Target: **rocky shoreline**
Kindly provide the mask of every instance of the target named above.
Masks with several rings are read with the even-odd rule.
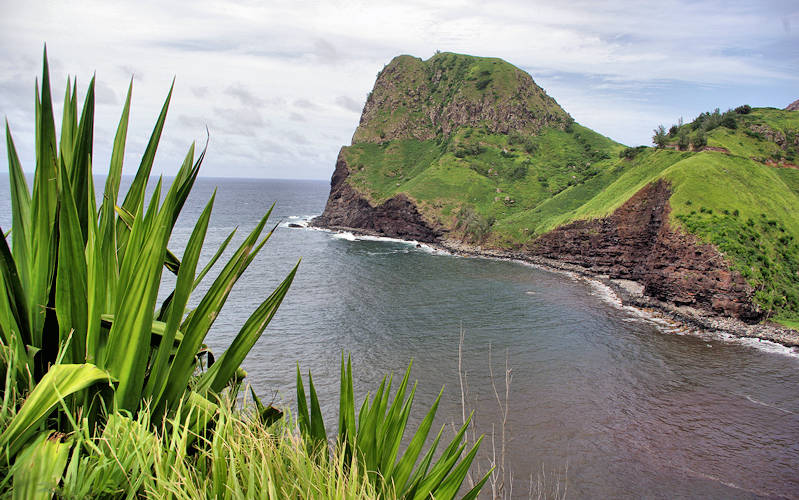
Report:
[[[799,352],[799,332],[772,322],[751,324],[732,317],[717,314],[688,306],[679,306],[644,295],[644,285],[632,280],[614,279],[608,275],[593,272],[588,268],[526,253],[484,248],[451,239],[443,239],[436,242],[425,242],[426,246],[460,256],[509,260],[532,265],[553,272],[564,273],[601,284],[609,288],[623,306],[631,306],[676,323],[686,329],[694,329],[706,332],[714,332],[726,334],[741,338],[750,338],[774,342]],[[315,224],[315,226],[334,231],[344,231],[359,235],[379,237],[387,237],[380,232],[342,226],[327,226]],[[406,238],[399,238],[408,241],[414,241]]]

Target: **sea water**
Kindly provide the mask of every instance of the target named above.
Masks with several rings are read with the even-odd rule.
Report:
[[[323,209],[329,187],[328,182],[199,178],[176,227],[169,247],[180,256],[196,219],[215,188],[217,196],[200,265],[204,265],[231,230],[239,228],[227,256],[275,202],[268,226],[276,231],[234,289],[206,341],[219,354],[230,343],[246,319],[302,257],[297,277],[279,311],[244,363],[250,383],[263,400],[295,410],[295,367],[312,372],[330,432],[335,428],[341,355],[351,356],[358,399],[375,390],[384,374],[395,373],[395,385],[412,360],[412,380],[418,380],[414,417],[416,424],[444,386],[437,424],[448,426],[462,422],[462,399],[468,412],[475,410],[476,432],[486,434],[479,461],[484,470],[493,450],[501,459],[503,405],[509,405],[505,422],[505,470],[512,473],[513,497],[527,497],[531,481],[543,480],[549,489],[565,487],[570,498],[799,498],[799,357],[789,349],[753,340],[737,341],[706,332],[689,332],[632,308],[621,307],[609,291],[591,282],[513,262],[459,257],[412,243],[359,237],[300,227]],[[10,225],[7,175],[0,178],[0,222],[5,232]],[[460,333],[464,334],[460,372],[466,382],[462,396],[458,366]],[[213,271],[191,299],[194,306],[215,275]],[[509,396],[506,403],[506,365],[510,372]]]

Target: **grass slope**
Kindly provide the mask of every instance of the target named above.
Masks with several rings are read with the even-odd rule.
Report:
[[[638,148],[626,157],[623,146],[576,123],[566,130],[545,127],[538,135],[491,133],[488,127],[460,127],[448,136],[425,141],[407,139],[380,144],[356,143],[343,150],[352,171],[350,182],[375,204],[402,192],[414,199],[426,217],[450,230],[452,236],[495,247],[515,247],[559,226],[576,220],[608,216],[647,184],[663,178],[673,185],[671,224],[717,246],[730,260],[732,267],[743,274],[757,291],[756,300],[775,319],[789,325],[799,322],[799,217],[795,216],[799,200],[799,170],[779,167],[795,158],[799,113],[766,108],[746,113],[708,114],[698,126],[695,122],[683,125],[685,132],[706,133],[707,145],[728,151],[680,151],[672,149]],[[729,115],[735,123],[721,126],[721,119]],[[668,141],[676,144],[676,135]]]

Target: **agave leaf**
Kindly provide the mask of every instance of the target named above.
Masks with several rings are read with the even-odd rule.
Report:
[[[56,222],[57,188],[58,166],[54,123],[47,57],[45,47],[41,91],[41,100],[37,100],[37,163],[35,171],[33,191],[31,202],[32,214],[31,242],[32,256],[29,262],[31,266],[30,275],[30,291],[28,295],[28,311],[30,316],[33,345],[43,346],[42,339],[46,308],[48,304],[55,266],[56,250],[55,226]]]
[[[427,414],[422,421],[412,439],[401,459],[387,474],[390,478],[389,483],[393,482],[396,486],[398,491],[404,491],[406,487],[414,466],[420,454],[424,444],[427,439],[443,393],[442,389]],[[397,455],[392,446],[392,450],[395,456]]]
[[[165,121],[174,85],[174,79],[156,123],[136,174],[121,206],[129,213],[133,213],[137,207],[143,204],[144,197],[147,184],[151,172],[154,159]],[[127,241],[129,237],[129,231],[127,231],[123,224],[117,224],[118,249],[120,261],[127,250]]]
[[[115,320],[108,337],[105,366],[120,382],[115,394],[115,400],[120,408],[135,411],[140,404],[149,352],[154,307],[160,282],[162,265],[169,235],[167,220],[174,198],[168,194],[160,211],[155,208],[158,204],[158,193],[161,183],[160,179],[148,210],[143,220],[138,218],[139,210],[128,241],[131,246],[123,259],[120,275],[120,297],[116,302]]]
[[[11,194],[12,220],[12,227],[14,231],[14,236],[12,242],[13,255],[16,262],[22,288],[27,293],[29,283],[30,236],[31,200],[27,182],[19,160],[7,120],[6,121],[6,139],[9,169],[9,177]]]
[[[164,410],[164,405],[176,402],[182,395],[194,370],[194,356],[202,344],[206,335],[228,297],[232,287],[251,262],[251,258],[262,245],[254,246],[272,210],[270,210],[248,236],[228,262],[202,299],[197,307],[184,321],[181,329],[184,333],[184,339],[173,359],[169,372],[169,379],[162,397],[158,402],[157,408]]]
[[[464,500],[475,500],[479,494],[484,485],[487,481],[495,469],[492,467],[476,485],[461,499]]]
[[[93,146],[94,122],[94,100],[95,78],[93,77],[90,82],[85,99],[80,121],[75,138],[75,154],[72,167],[68,174],[75,200],[82,200],[77,203],[78,218],[84,246],[87,238],[87,231],[89,204],[86,202],[89,198],[90,184],[94,182],[91,176],[91,166]]]
[[[206,265],[196,277],[192,286],[192,291],[195,289],[221,256],[238,229],[234,229],[226,238]],[[163,320],[170,311],[172,302],[174,298],[174,290],[164,301],[157,315],[158,319],[163,321]]]
[[[299,261],[286,278],[247,320],[236,337],[220,358],[203,375],[198,382],[196,390],[202,392],[209,389],[216,392],[221,391],[226,386],[233,375],[273,317],[277,311],[293,280],[299,265]],[[313,416],[313,398],[312,400],[312,418]]]
[[[63,111],[61,125],[61,137],[59,145],[59,152],[62,160],[68,171],[71,171],[73,163],[74,143],[75,135],[77,128],[77,117],[76,102],[72,99],[71,80],[68,76],[64,100]]]
[[[32,345],[32,335],[30,330],[26,300],[15,262],[12,256],[5,237],[0,229],[0,269],[10,315],[6,322],[2,326],[6,335],[10,335],[12,331],[16,331],[20,337],[20,345]]]
[[[297,363],[296,374],[296,386],[298,410],[297,413],[298,421],[298,425],[300,432],[303,436],[310,436],[310,417],[307,405],[307,401],[304,389],[304,383],[303,383],[299,367],[299,363]]]
[[[106,181],[103,199],[99,219],[99,227],[100,249],[99,258],[101,269],[99,270],[105,278],[105,282],[98,283],[103,289],[103,297],[101,307],[105,306],[110,310],[115,310],[116,304],[112,302],[116,296],[116,287],[119,270],[119,262],[117,252],[117,238],[115,212],[125,151],[126,138],[128,126],[133,81],[131,79],[122,113],[115,136],[108,175]]]
[[[168,327],[167,323],[161,321],[153,320],[151,331],[153,338],[153,344],[155,345],[160,344],[165,336],[165,333]],[[113,326],[114,320],[114,314],[102,314],[100,321],[101,325],[109,330]],[[182,340],[183,336],[181,332],[177,331],[174,335],[173,342],[175,346]]]
[[[168,323],[164,323],[164,339],[156,355],[144,393],[145,397],[158,399],[166,386],[167,378],[168,361],[172,353],[171,348],[173,342],[180,336],[179,341],[183,341],[183,335],[178,330],[187,303],[191,294],[195,270],[206,234],[215,198],[215,191],[199,218],[191,235],[185,250],[183,264],[179,269],[173,297],[172,305],[168,319]],[[154,325],[158,322],[154,321]]]
[[[87,283],[87,268],[84,251],[84,245],[75,202],[66,174],[66,168],[62,165],[62,179],[59,222],[59,238],[56,280],[55,287],[55,302],[59,328],[59,342],[62,346],[73,331],[70,347],[70,354],[66,357],[67,362],[75,363],[85,361],[86,355],[86,333],[88,329],[87,306],[86,298],[88,294]]]
[[[40,433],[35,441],[19,454],[10,473],[13,475],[13,500],[47,500],[51,499],[64,471],[69,455],[71,444],[66,442],[62,442],[54,435],[48,432]]]
[[[444,500],[448,500],[455,497],[468,473],[470,466],[474,459],[478,449],[483,439],[482,435],[468,453],[455,468],[448,472],[440,484],[431,494],[433,498]],[[487,476],[481,481],[484,482]]]
[[[52,366],[33,389],[20,409],[0,436],[0,448],[8,447],[8,456],[14,457],[26,441],[26,436],[62,399],[76,392],[102,381],[112,382],[114,379],[104,371],[91,364],[64,364]]]

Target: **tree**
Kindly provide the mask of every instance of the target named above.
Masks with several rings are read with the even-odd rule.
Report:
[[[687,131],[682,129],[679,135],[677,145],[680,150],[687,150],[690,143],[690,139]]]
[[[702,130],[698,130],[691,139],[691,144],[695,150],[701,150],[707,145],[707,141],[706,136]]]
[[[654,144],[659,148],[664,148],[666,144],[667,140],[667,132],[664,126],[661,123],[657,128],[653,130],[654,134],[652,138]]]

